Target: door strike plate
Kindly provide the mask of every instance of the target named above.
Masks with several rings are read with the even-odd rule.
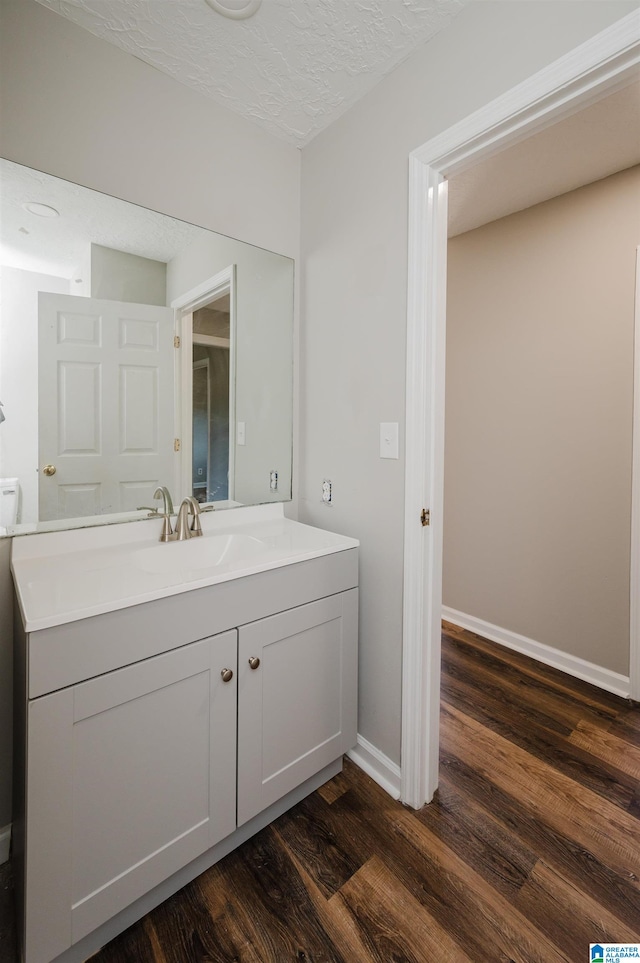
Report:
[[[420,517],[422,526],[425,527],[430,525],[430,509],[423,509]]]

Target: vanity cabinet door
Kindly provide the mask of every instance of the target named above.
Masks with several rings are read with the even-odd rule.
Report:
[[[239,628],[238,759],[238,826],[247,821],[340,756],[356,743],[357,593],[356,588],[279,614]]]
[[[48,961],[153,888],[235,829],[236,710],[237,694],[237,634],[235,630],[172,651],[32,701],[28,710],[26,961],[33,963]]]

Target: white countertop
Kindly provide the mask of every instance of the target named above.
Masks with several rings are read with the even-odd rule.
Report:
[[[285,518],[282,504],[201,514],[203,537],[183,542],[160,543],[161,522],[154,519],[119,525],[33,535],[12,539],[12,571],[25,630],[29,632],[66,623],[329,554],[358,547],[358,540],[308,526]],[[205,561],[205,543],[214,549],[215,562],[209,567]],[[233,545],[233,551],[220,551],[226,544]],[[190,555],[197,560],[195,568],[190,566]],[[243,558],[243,545],[252,550]]]

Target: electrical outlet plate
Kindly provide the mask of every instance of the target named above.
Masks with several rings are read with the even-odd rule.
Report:
[[[328,505],[332,503],[332,483],[329,479],[324,479],[322,485],[322,501]]]
[[[270,472],[270,491],[274,492],[278,490],[278,473],[275,469]]]

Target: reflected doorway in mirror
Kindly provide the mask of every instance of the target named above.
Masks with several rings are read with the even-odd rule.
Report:
[[[179,488],[189,492],[201,503],[235,501],[235,439],[236,273],[235,264],[229,266],[171,303],[176,315],[176,327],[178,332],[180,389],[175,396],[180,398],[181,450],[182,460]]]
[[[193,340],[192,359],[193,380],[192,461],[193,469],[192,494],[198,501],[207,503],[229,499],[234,486],[229,471],[230,439],[233,431],[230,419],[230,405],[232,388],[230,358],[231,350],[230,297],[228,293],[193,313]]]

